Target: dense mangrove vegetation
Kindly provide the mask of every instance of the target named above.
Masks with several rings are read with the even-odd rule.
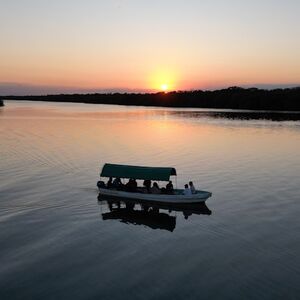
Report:
[[[2,97],[3,99],[26,100],[58,102],[71,102],[82,103],[105,104],[131,105],[146,106],[179,107],[211,108],[234,109],[261,110],[300,111],[300,87],[292,88],[267,90],[254,88],[250,88],[230,87],[231,88],[212,91],[204,91],[200,90],[192,91],[181,91],[165,93],[109,93],[103,94],[99,93],[89,94],[67,94],[53,95],[31,96],[10,96]]]

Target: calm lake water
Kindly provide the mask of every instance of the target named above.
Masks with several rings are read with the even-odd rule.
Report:
[[[209,112],[209,110],[130,107],[101,105],[65,104],[7,101],[0,111],[0,299],[300,299],[300,224],[299,220],[300,208],[300,122],[296,115],[289,115],[222,111]],[[160,226],[160,219],[140,215],[137,222],[132,216],[107,217],[110,209],[104,202],[98,202],[96,185],[101,167],[106,162],[155,166],[173,166],[177,168],[179,188],[192,179],[198,188],[210,191],[214,194],[206,203],[212,214],[194,214],[187,216],[179,211],[160,211],[167,222],[173,222],[171,227]]]

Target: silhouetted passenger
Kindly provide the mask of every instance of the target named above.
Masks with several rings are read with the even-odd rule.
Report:
[[[113,182],[113,186],[118,189],[121,189],[123,185],[119,177],[118,177],[114,179]]]
[[[113,182],[112,177],[110,177],[107,183],[107,188],[109,189],[113,188]]]
[[[136,192],[137,186],[136,180],[134,179],[129,179],[128,183],[126,185],[126,191],[131,192]]]
[[[151,180],[144,180],[143,184],[145,187],[147,192],[150,193],[151,193]]]
[[[184,195],[192,195],[192,193],[190,189],[189,188],[188,184],[185,184],[185,188],[183,192]]]
[[[161,192],[157,183],[155,182],[154,181],[152,188],[151,189],[151,193],[154,194],[160,194]]]
[[[133,191],[136,192],[137,192],[137,183],[136,179],[133,179],[132,182]]]
[[[192,194],[196,194],[196,190],[194,186],[192,181],[189,182],[190,189]]]
[[[126,191],[131,192],[132,188],[132,179],[129,179],[127,183],[126,182],[125,187]]]
[[[135,191],[137,188],[137,183],[135,179],[132,179],[132,186],[133,184]]]
[[[166,190],[167,194],[173,194],[174,190],[173,186],[172,181],[168,181],[170,182],[166,185]]]

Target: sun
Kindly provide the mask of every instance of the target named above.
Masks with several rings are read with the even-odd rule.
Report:
[[[172,91],[176,88],[177,84],[177,80],[178,76],[177,71],[172,69],[171,67],[165,68],[160,67],[149,71],[148,83],[149,87],[150,88],[154,91],[167,93]]]
[[[165,92],[167,91],[169,87],[168,88],[168,84],[164,83],[165,84],[161,84],[161,90]]]

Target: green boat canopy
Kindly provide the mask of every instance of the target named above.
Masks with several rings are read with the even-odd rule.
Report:
[[[144,180],[152,180],[165,181],[169,181],[170,176],[176,175],[176,168],[164,167],[156,167],[134,166],[126,165],[110,164],[106,163],[103,167],[100,176],[103,177],[111,177],[128,178]]]

